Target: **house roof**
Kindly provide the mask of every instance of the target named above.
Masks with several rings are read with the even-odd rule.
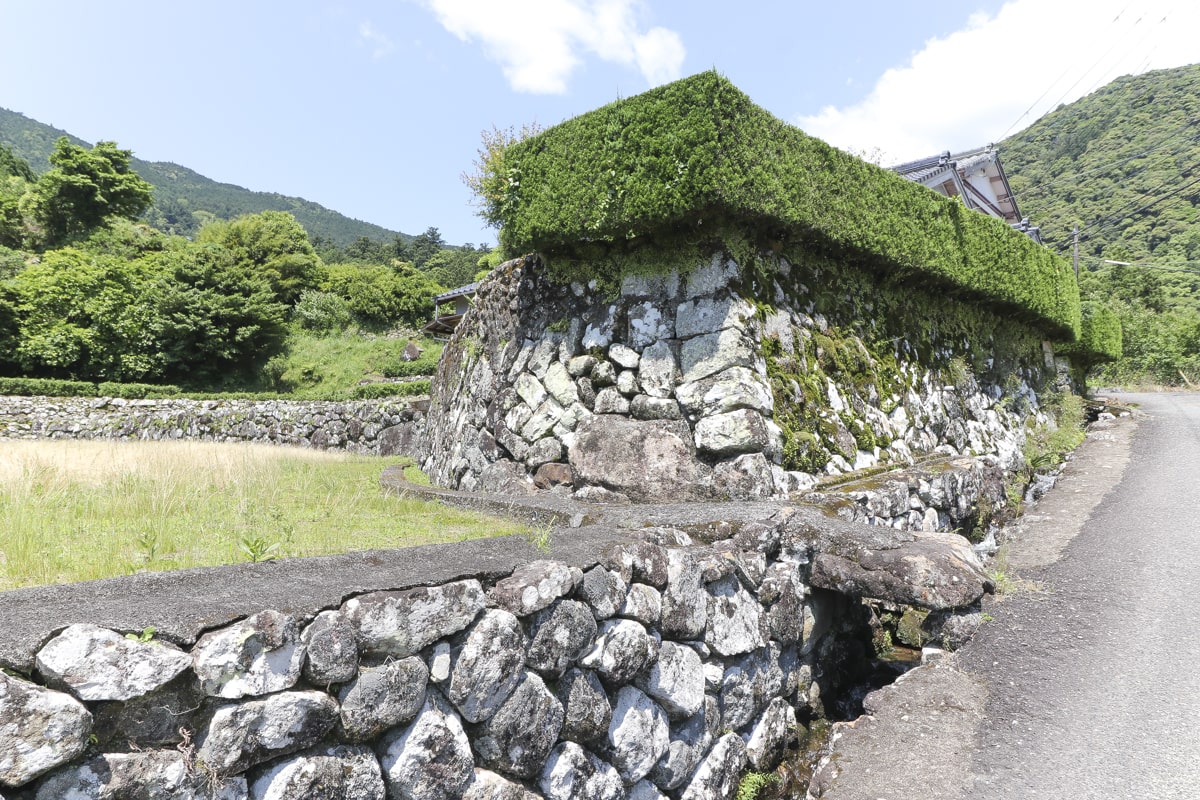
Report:
[[[953,181],[958,195],[968,207],[1005,220],[1017,227],[1023,220],[999,158],[999,152],[993,144],[957,153],[946,151],[941,154],[893,166],[891,171],[947,195],[941,188],[945,180]]]
[[[435,304],[440,304],[460,297],[471,296],[476,293],[478,286],[478,282],[473,282],[456,288],[444,293],[435,296],[434,300]]]

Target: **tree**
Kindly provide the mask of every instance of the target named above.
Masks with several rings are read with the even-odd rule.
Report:
[[[158,279],[150,294],[158,313],[153,332],[163,360],[163,377],[171,382],[201,386],[224,384],[251,377],[266,361],[283,350],[287,332],[286,321],[287,307],[278,301],[266,276],[239,263],[230,251],[211,243],[186,243],[152,256],[158,265]]]
[[[115,217],[137,219],[152,203],[152,186],[130,169],[131,151],[118,149],[114,142],[100,142],[90,150],[72,143],[65,137],[60,137],[49,158],[52,168],[40,177],[25,200],[29,216],[40,231],[42,243],[47,246],[55,246],[83,236],[104,225],[108,219]]]
[[[277,300],[289,307],[295,303],[304,290],[318,288],[326,273],[324,265],[312,246],[304,229],[289,212],[265,211],[260,213],[245,215],[228,222],[217,222],[206,225],[199,233],[197,241],[221,245],[231,253],[236,262],[263,276],[268,282]]]
[[[425,232],[414,237],[408,247],[408,255],[413,264],[419,269],[425,269],[427,262],[446,246],[437,227],[430,226]]]
[[[89,254],[70,247],[46,253],[40,262],[26,267],[8,283],[17,300],[18,336],[15,358],[27,375],[94,380],[142,380],[156,377],[162,368],[161,355],[153,333],[156,315],[154,304],[149,301],[147,289],[154,276],[145,263]]]

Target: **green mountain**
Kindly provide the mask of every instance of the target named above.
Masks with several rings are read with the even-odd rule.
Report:
[[[1200,64],[1120,78],[1070,105],[1062,106],[999,145],[1005,166],[1022,211],[1041,227],[1044,240],[1053,248],[1069,256],[1074,225],[1079,225],[1081,269],[1095,272],[1104,268],[1104,259],[1151,264],[1168,287],[1168,304],[1200,308],[1200,278],[1179,273],[1200,270],[1200,89]]]
[[[1118,313],[1124,332],[1124,358],[1100,371],[1099,379],[1118,383],[1195,384],[1200,377],[1200,64],[1124,77],[1069,105],[1062,106],[999,145],[1007,173],[1023,213],[1040,226],[1047,246],[1070,257],[1075,226],[1079,228],[1080,286],[1084,298],[1103,302]]]
[[[188,168],[168,162],[146,162],[133,157],[131,164],[136,172],[154,186],[154,204],[146,215],[147,221],[166,232],[191,236],[204,222],[214,219],[230,219],[245,214],[271,210],[291,212],[312,237],[330,241],[342,248],[363,237],[380,242],[391,243],[397,236],[408,242],[413,236],[348,217],[305,199],[273,193],[256,192],[231,184],[216,182]],[[67,136],[73,143],[85,146],[92,145],[64,131],[31,119],[19,113],[0,108],[0,141],[29,163],[35,172],[40,173],[50,168],[48,158],[58,137]]]

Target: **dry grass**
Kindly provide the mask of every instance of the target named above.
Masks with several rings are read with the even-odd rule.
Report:
[[[524,532],[516,523],[426,502],[382,494],[378,481],[382,468],[399,461],[293,448],[189,442],[0,441],[0,591],[22,587],[94,579],[139,571],[186,568],[273,557],[295,557],[457,540]]]

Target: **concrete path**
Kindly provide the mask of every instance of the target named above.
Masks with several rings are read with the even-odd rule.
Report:
[[[846,800],[959,800],[1147,798],[1170,800],[1200,797],[1200,646],[1193,605],[1200,574],[1200,394],[1122,395],[1142,405],[1143,416],[1110,424],[1089,437],[1053,491],[1026,517],[1010,549],[1009,566],[1022,586],[984,608],[992,618],[956,657],[936,668],[924,667],[871,699],[872,716],[842,730],[818,796]]]

